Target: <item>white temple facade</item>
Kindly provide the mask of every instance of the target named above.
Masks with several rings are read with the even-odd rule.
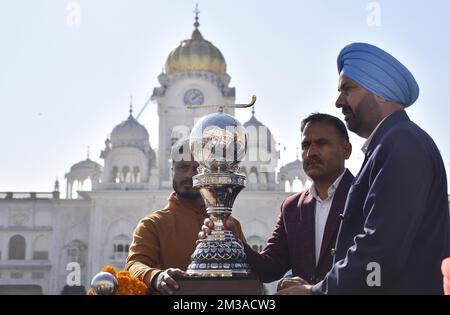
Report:
[[[172,188],[170,173],[170,148],[175,141],[188,136],[197,119],[216,110],[200,108],[187,109],[186,105],[216,104],[233,104],[235,100],[235,88],[229,86],[231,78],[227,71],[225,59],[219,49],[202,37],[197,17],[191,37],[181,42],[168,56],[163,73],[158,76],[160,85],[153,90],[152,99],[157,104],[159,120],[159,148],[152,147],[147,129],[134,118],[131,107],[128,115],[112,129],[110,138],[106,139],[104,149],[98,153],[99,161],[89,158],[73,165],[65,176],[66,199],[60,198],[59,183],[55,183],[54,191],[47,193],[32,193],[8,192],[0,193],[0,293],[39,294],[83,293],[83,289],[89,288],[91,278],[105,265],[114,265],[119,269],[123,268],[135,226],[141,218],[165,205]],[[248,242],[256,249],[261,250],[270,236],[275,225],[281,203],[290,193],[285,192],[285,182],[293,180],[296,176],[304,182],[300,160],[294,165],[286,165],[284,173],[277,174],[279,155],[274,137],[268,128],[258,120],[253,112],[252,118],[243,125],[249,132],[248,156],[256,153],[257,158],[248,157],[241,165],[241,172],[247,176],[247,189],[240,193],[235,203],[233,215],[240,220]],[[224,109],[227,114],[234,115],[234,109]]]

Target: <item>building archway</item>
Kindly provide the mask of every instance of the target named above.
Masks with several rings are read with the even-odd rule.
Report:
[[[25,238],[21,235],[18,234],[11,237],[9,242],[9,246],[8,259],[11,260],[25,260],[26,244]]]

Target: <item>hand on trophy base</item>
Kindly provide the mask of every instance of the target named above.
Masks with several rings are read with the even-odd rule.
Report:
[[[160,273],[153,277],[151,284],[151,288],[157,291],[163,295],[172,295],[176,291],[180,289],[180,286],[175,279],[178,279],[183,277],[188,276],[187,273],[177,268],[170,268],[165,270],[160,272]]]
[[[309,285],[309,283],[300,277],[296,276],[297,277],[285,277],[279,280],[277,288],[277,291],[279,291],[287,288],[292,286],[305,285]]]

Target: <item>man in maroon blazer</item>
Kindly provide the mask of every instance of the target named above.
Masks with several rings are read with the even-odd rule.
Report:
[[[253,272],[264,282],[271,282],[282,278],[289,269],[297,281],[314,284],[322,280],[332,266],[335,243],[348,191],[353,180],[353,175],[345,167],[345,162],[350,156],[352,149],[346,128],[343,122],[334,116],[316,113],[311,115],[301,122],[301,143],[304,172],[314,181],[312,187],[289,197],[284,200],[274,231],[263,251],[259,253],[255,251],[243,240],[247,260]],[[213,225],[207,218],[200,236],[203,239]]]

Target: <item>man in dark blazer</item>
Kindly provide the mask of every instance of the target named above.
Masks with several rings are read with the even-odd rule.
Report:
[[[410,72],[396,59],[376,46],[356,42],[344,48],[337,59],[340,76],[339,88],[340,94],[335,105],[342,109],[348,129],[367,139],[363,147],[365,160],[350,189],[345,208],[343,221],[338,236],[334,266],[322,281],[315,285],[293,286],[278,293],[287,294],[443,294],[443,282],[440,267],[442,261],[449,253],[449,235],[450,227],[446,173],[440,153],[430,136],[408,118],[404,108],[415,102],[419,93],[418,85]]]
[[[301,126],[302,137],[301,141],[303,165],[304,171],[313,181],[312,187],[287,198],[282,205],[275,229],[265,248],[259,253],[255,251],[243,240],[244,247],[248,262],[253,272],[264,282],[271,282],[279,279],[291,269],[294,278],[285,283],[310,283],[314,284],[321,280],[331,268],[333,259],[335,243],[348,191],[354,177],[345,167],[345,162],[351,155],[351,146],[346,128],[343,122],[334,116],[316,113],[311,115],[302,121]],[[199,237],[203,238],[214,225],[207,219],[203,228],[204,233]]]

